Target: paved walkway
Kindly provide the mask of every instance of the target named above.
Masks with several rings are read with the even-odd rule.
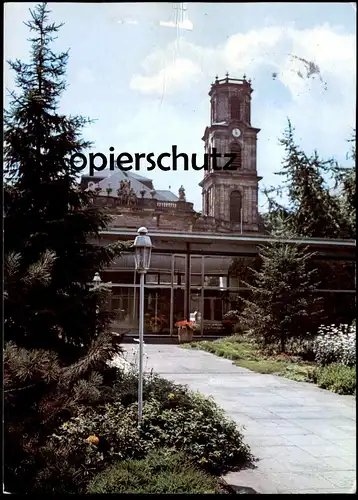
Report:
[[[145,345],[147,357],[146,370],[152,369],[166,378],[179,383],[186,384],[192,389],[214,397],[217,403],[239,424],[245,426],[244,434],[246,443],[250,445],[253,453],[259,459],[255,468],[228,474],[226,478],[229,483],[253,488],[259,493],[349,493],[356,477],[356,398],[349,396],[339,396],[306,383],[292,381],[276,376],[258,374],[236,366],[230,361],[202,351],[183,349],[174,345]]]

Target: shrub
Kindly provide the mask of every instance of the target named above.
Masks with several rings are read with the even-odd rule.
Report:
[[[161,402],[164,407],[171,405],[184,406],[190,404],[189,390],[186,386],[180,385],[163,378],[154,373],[144,376],[143,385],[143,400],[149,400],[153,398]],[[138,378],[137,369],[135,366],[131,369],[126,371],[118,371],[117,379],[114,387],[114,391],[117,395],[117,400],[125,406],[138,402]],[[172,394],[175,396],[172,401],[168,401],[168,394]]]
[[[321,326],[318,331],[314,346],[315,356],[316,361],[322,365],[326,365],[330,363],[339,363],[348,366],[352,366],[356,364],[356,328],[354,324],[350,326],[340,324],[342,325]]]
[[[231,310],[229,311],[223,315],[223,320],[228,320],[232,321],[236,323],[240,320],[240,312],[236,310]]]
[[[117,463],[106,469],[93,478],[87,489],[87,493],[157,493],[161,494],[170,493],[215,493],[217,486],[217,480],[195,466],[184,453],[171,450],[161,449],[149,453],[145,459],[141,460],[128,460]]]
[[[330,365],[318,367],[313,371],[312,377],[314,382],[321,388],[330,390],[338,394],[347,395],[354,395],[356,388],[356,367],[351,367],[338,364],[330,364]]]
[[[243,464],[251,459],[250,449],[243,442],[243,436],[233,421],[227,418],[223,410],[218,407],[213,400],[191,392],[185,387],[174,384],[157,376],[148,377],[144,383],[146,399],[144,400],[142,425],[139,432],[137,425],[137,380],[133,374],[123,374],[118,383],[120,401],[115,401],[95,410],[87,409],[61,426],[51,437],[42,452],[43,460],[43,469],[38,477],[36,491],[58,492],[59,488],[67,492],[74,492],[83,489],[94,474],[99,472],[107,465],[119,460],[142,459],[152,450],[159,447],[167,447],[183,451],[200,467],[214,473],[220,473],[234,466]],[[57,479],[61,475],[61,485]],[[58,473],[61,466],[63,471]]]

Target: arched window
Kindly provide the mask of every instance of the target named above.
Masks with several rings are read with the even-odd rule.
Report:
[[[241,118],[241,102],[238,96],[232,96],[230,99],[230,109],[231,119],[234,120],[240,120]]]
[[[205,215],[209,216],[209,193],[208,190],[205,194]]]
[[[241,222],[242,204],[242,196],[240,191],[233,191],[230,196],[230,218],[231,222],[235,222],[239,223]]]
[[[241,145],[238,143],[232,143],[230,149],[230,153],[235,153],[236,157],[234,161],[229,168],[232,170],[237,170],[241,169],[242,165],[242,152]]]

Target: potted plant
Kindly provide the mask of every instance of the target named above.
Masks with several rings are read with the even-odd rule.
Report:
[[[150,326],[152,331],[156,333],[160,331],[162,327],[162,322],[160,318],[159,317],[155,317],[153,316],[150,321]]]
[[[194,330],[193,326],[193,322],[192,322],[184,320],[176,323],[175,325],[178,329],[178,337],[179,343],[191,342],[193,338]]]

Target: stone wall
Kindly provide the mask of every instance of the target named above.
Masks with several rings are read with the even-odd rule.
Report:
[[[191,203],[181,202],[158,202],[155,200],[146,200],[149,202],[142,205],[138,204],[133,206],[121,205],[110,197],[99,197],[96,201],[99,205],[108,207],[113,218],[109,228],[134,229],[144,226],[149,230],[170,231],[186,233],[195,232],[226,233],[240,234],[241,230],[241,224],[231,224],[227,219],[227,215],[224,207],[227,207],[226,198],[228,195],[227,186],[223,185],[215,186],[217,206],[216,217],[209,217],[201,216],[193,210]],[[245,192],[244,197],[253,197],[246,200],[250,203],[244,205],[244,218],[242,227],[242,231],[246,233],[258,230],[257,223],[254,219],[255,213],[255,198],[257,195],[253,185],[250,191]],[[252,212],[248,211],[249,207],[252,207]]]

